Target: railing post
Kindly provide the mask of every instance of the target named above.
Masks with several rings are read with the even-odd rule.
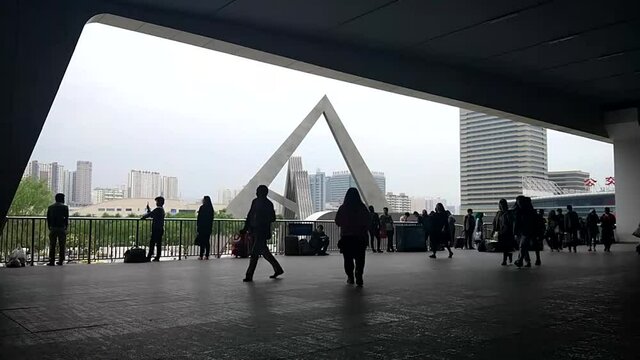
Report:
[[[30,251],[31,257],[31,266],[34,266],[34,262],[35,238],[35,218],[32,218],[31,221],[31,247]]]
[[[88,264],[91,264],[91,245],[92,231],[92,227],[93,219],[89,219],[89,225],[88,244]]]
[[[140,220],[138,218],[136,221],[136,232],[134,246],[137,247],[138,247],[139,231]]]
[[[220,229],[223,223],[222,221],[218,221],[217,232],[217,258],[221,258],[221,254],[220,239]]]
[[[179,258],[178,260],[181,260],[182,250],[182,241],[183,225],[183,221],[181,220],[179,220]]]

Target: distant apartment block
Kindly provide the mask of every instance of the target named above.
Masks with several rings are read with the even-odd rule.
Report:
[[[349,171],[341,171],[339,172],[333,172],[332,176],[326,178],[326,202],[336,204],[341,204],[347,191],[351,187],[357,187],[357,186],[353,177]],[[384,173],[380,172],[372,172],[373,177],[380,190],[385,194],[386,188],[386,179]]]
[[[178,178],[170,176],[162,176],[162,191],[161,195],[165,197],[165,199],[170,200],[178,200],[179,198]]]
[[[309,174],[309,181],[310,191],[312,199],[313,204],[314,212],[324,211],[326,206],[327,200],[327,177],[324,172],[317,170],[315,174]]]
[[[564,190],[568,190],[568,192],[584,192],[588,190],[584,182],[585,180],[590,178],[590,173],[578,170],[571,171],[549,171],[548,176],[549,180],[555,182],[558,186]]]
[[[152,199],[161,195],[162,189],[162,179],[159,172],[139,170],[131,170],[128,175],[127,196],[129,198],[137,198]]]
[[[411,205],[411,198],[404,193],[396,194],[391,193],[393,192],[388,192],[385,197],[389,206],[389,211],[393,213],[413,212]]]
[[[64,193],[66,202],[71,205],[78,206],[91,205],[92,164],[90,161],[78,161],[76,165],[76,171],[65,170],[64,166],[56,162],[48,163],[44,163],[33,160],[27,166],[24,173],[23,178],[28,177],[46,183],[49,190],[53,193]]]

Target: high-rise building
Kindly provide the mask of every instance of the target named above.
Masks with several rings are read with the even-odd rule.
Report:
[[[151,199],[162,194],[162,180],[160,174],[157,172],[137,170],[131,170],[128,177],[127,196],[130,198],[142,198]]]
[[[388,205],[389,203],[389,211],[393,213],[397,213],[412,212],[411,205],[411,200],[405,193],[401,193],[396,195],[390,192],[385,195]]]
[[[412,211],[417,211],[421,214],[422,210],[427,209],[426,205],[426,201],[425,197],[410,197]]]
[[[558,186],[564,190],[568,190],[568,192],[585,192],[589,189],[585,185],[584,181],[590,178],[590,173],[578,170],[572,171],[549,171],[548,176],[549,180],[555,182]]]
[[[338,172],[333,172],[332,176],[326,178],[326,201],[335,204],[341,204],[347,191],[351,187],[357,187],[354,179],[349,171],[342,171]],[[386,179],[384,173],[380,172],[372,172],[373,177],[380,190],[385,194],[386,188]]]
[[[163,176],[162,179],[162,196],[169,200],[179,200],[178,179],[177,177]]]
[[[326,193],[327,189],[327,178],[324,172],[317,170],[315,174],[309,175],[309,181],[310,191],[314,208],[314,212],[317,212],[325,210],[327,199]]]
[[[56,194],[57,193],[62,193],[64,190],[64,167],[56,162],[52,162],[50,168],[50,175],[48,180],[50,189],[52,193]]]
[[[74,186],[75,184],[74,195],[74,204],[80,206],[91,205],[92,176],[92,163],[89,161],[77,161],[77,165],[75,175]]]
[[[39,164],[37,160],[32,160],[34,161],[29,162],[27,166],[23,175],[23,178],[27,178],[27,177],[31,178],[35,180],[39,180]]]
[[[460,114],[461,200],[462,209],[471,208],[475,211],[496,212],[498,201],[502,198],[510,200],[523,193],[523,177],[529,177],[547,179],[547,144],[546,129],[473,111],[461,109]]]
[[[224,189],[219,189],[218,192],[217,203],[224,205],[228,205],[239,192],[239,190],[234,190],[226,188],[222,188]]]
[[[426,210],[429,212],[434,211],[436,206],[438,203],[442,203],[446,208],[447,204],[447,200],[443,198],[439,197],[430,197],[425,200],[425,202]]]
[[[71,171],[65,170],[63,171],[64,181],[64,185],[63,192],[65,195],[65,199],[68,204],[74,204],[75,202],[74,196],[75,182],[75,177],[76,171]]]

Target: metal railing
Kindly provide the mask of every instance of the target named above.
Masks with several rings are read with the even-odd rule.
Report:
[[[110,218],[74,217],[70,219],[66,240],[66,261],[88,263],[97,262],[111,262],[123,260],[125,251],[135,246],[147,249],[151,231],[151,221],[134,218]],[[23,249],[27,256],[27,261],[31,264],[49,261],[49,231],[44,217],[8,217],[0,234],[0,260],[6,260],[11,252],[17,248]],[[174,219],[165,219],[165,229],[162,241],[162,252],[161,257],[179,260],[199,255],[199,246],[195,244],[196,232],[196,219]],[[273,236],[269,243],[270,250],[277,254],[283,254],[285,238],[289,224],[312,224],[313,229],[322,224],[330,242],[328,251],[338,251],[337,245],[340,235],[340,230],[332,220],[316,221],[278,220],[272,226]],[[244,227],[244,220],[236,219],[215,219],[210,239],[211,255],[217,257],[230,256],[235,235]],[[462,236],[462,227],[456,223],[456,236]],[[485,227],[486,237],[491,232]]]

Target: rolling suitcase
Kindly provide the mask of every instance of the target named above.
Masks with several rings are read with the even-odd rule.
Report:
[[[456,249],[463,249],[464,247],[465,241],[465,237],[461,236],[460,237],[456,237],[454,247]]]

